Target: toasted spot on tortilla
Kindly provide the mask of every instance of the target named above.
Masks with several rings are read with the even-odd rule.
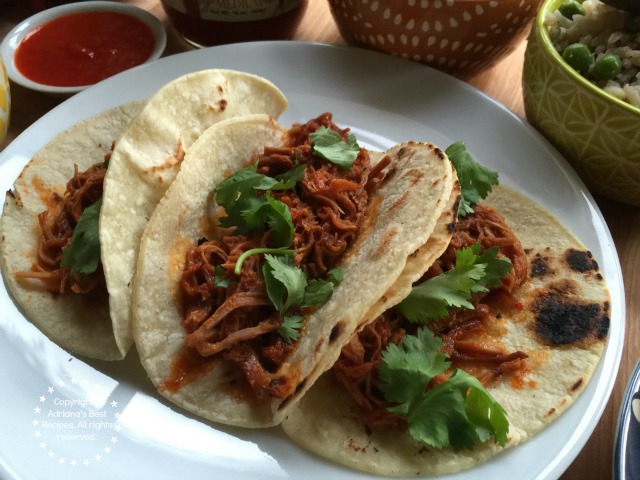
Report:
[[[385,231],[379,243],[379,247],[372,255],[372,259],[377,259],[385,256],[389,251],[393,249],[394,242],[397,235],[397,230],[392,228]]]
[[[603,338],[603,331],[608,331],[608,317],[603,315],[602,308],[598,303],[581,303],[575,300],[568,301],[561,296],[552,294],[548,297],[542,297],[532,308],[535,313],[535,332],[542,343],[553,346],[570,345],[596,338],[599,339]]]
[[[406,172],[403,176],[403,178],[409,178],[410,184],[400,197],[390,206],[389,210],[392,212],[407,207],[408,203],[408,198],[410,197],[412,188],[421,181],[424,176],[424,173],[417,169],[411,169]],[[439,181],[439,179],[434,182],[433,183],[434,188]]]
[[[607,316],[602,316],[598,324],[598,327],[596,333],[596,338],[599,340],[603,340],[607,337],[610,325],[610,318]]]
[[[544,257],[539,253],[537,253],[531,261],[530,271],[531,277],[541,277],[554,272],[550,265],[548,258]]]
[[[298,396],[297,392],[301,391],[304,386],[305,380],[304,380],[296,387],[295,392],[288,396],[277,406],[277,411],[281,411],[287,408],[287,406],[291,403],[294,398]]]
[[[576,391],[582,386],[584,382],[583,378],[579,378],[570,388],[571,391],[574,392]]]
[[[569,249],[566,253],[565,259],[569,267],[573,270],[579,272],[585,272],[598,269],[598,265],[592,255],[590,251],[582,251],[573,249]]]
[[[155,165],[151,166],[149,169],[145,170],[145,173],[150,173],[162,171],[171,169],[181,164],[183,160],[185,155],[185,151],[182,143],[182,139],[178,137],[178,139],[174,153],[170,156],[162,163]],[[161,176],[158,176],[159,181],[162,182],[163,180]]]
[[[339,321],[332,329],[329,338],[329,342],[332,343],[341,336],[341,335],[344,331],[345,326],[343,321]]]

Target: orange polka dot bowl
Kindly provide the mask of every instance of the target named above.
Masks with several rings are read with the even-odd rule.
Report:
[[[542,0],[328,0],[333,17],[344,40],[349,44],[376,50],[417,61],[462,78],[470,77],[488,68],[515,49],[519,42],[525,38]]]

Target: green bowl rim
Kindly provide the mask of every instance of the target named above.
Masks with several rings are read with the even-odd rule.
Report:
[[[545,24],[545,18],[548,13],[557,9],[557,5],[563,0],[544,0],[538,12],[535,23],[541,38],[543,47],[568,75],[603,99],[611,101],[616,105],[637,115],[640,116],[640,108],[636,107],[628,102],[621,100],[589,81],[566,63],[558,51],[554,47]]]

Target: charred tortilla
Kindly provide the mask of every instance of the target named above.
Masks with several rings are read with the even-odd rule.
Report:
[[[495,320],[496,339],[509,351],[523,351],[528,356],[523,374],[516,377],[505,375],[486,388],[506,411],[510,426],[506,448],[510,448],[533,437],[571,406],[589,381],[603,352],[609,325],[609,294],[595,261],[581,243],[554,218],[532,201],[506,187],[497,187],[484,203],[494,207],[503,215],[522,243],[529,263],[530,280],[521,286],[516,295],[518,306]],[[388,476],[442,475],[470,468],[499,454],[504,449],[493,442],[478,444],[472,450],[435,449],[412,439],[406,431],[395,426],[370,427],[361,411],[331,371],[324,374],[301,400],[287,414],[282,423],[284,430],[294,442],[319,455],[354,469]]]
[[[304,327],[293,351],[276,374],[293,375],[296,385],[292,395],[259,403],[251,397],[226,362],[222,361],[176,390],[168,389],[166,382],[173,374],[177,361],[184,362],[185,335],[179,285],[185,262],[185,253],[203,237],[210,239],[219,236],[213,190],[226,176],[244,167],[267,146],[283,146],[285,129],[263,115],[226,120],[209,128],[187,153],[181,171],[154,213],[143,236],[133,289],[133,319],[135,339],[142,363],[155,386],[174,403],[198,415],[221,423],[249,427],[263,427],[278,424],[288,410],[334,362],[342,346],[356,330],[368,311],[378,302],[402,294],[422,273],[411,266],[413,259],[433,256],[447,245],[448,226],[455,218],[459,189],[454,171],[444,152],[429,144],[409,142],[387,152],[391,161],[387,178],[376,192],[355,242],[339,262],[344,277],[328,301],[318,308],[305,314]]]
[[[9,290],[27,318],[53,341],[62,347],[76,354],[96,358],[111,360],[123,358],[115,342],[109,314],[106,288],[98,288],[89,294],[57,293],[47,290],[42,282],[33,278],[18,278],[19,272],[29,272],[37,262],[37,250],[42,233],[38,221],[38,215],[50,208],[54,213],[60,205],[68,182],[74,175],[74,165],[81,172],[89,169],[92,165],[102,163],[111,151],[114,142],[143,107],[143,101],[118,107],[83,121],[55,137],[31,159],[15,182],[12,190],[7,193],[0,223],[0,230],[2,261],[2,275]]]

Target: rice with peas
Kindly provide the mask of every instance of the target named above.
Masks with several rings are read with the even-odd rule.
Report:
[[[622,64],[622,68],[619,74],[611,80],[597,81],[592,78],[588,78],[609,93],[620,99],[628,102],[635,106],[640,107],[640,33],[626,33],[623,28],[625,20],[630,14],[604,4],[598,0],[586,0],[581,4],[586,14],[582,15],[574,15],[572,19],[565,18],[558,10],[549,14],[544,20],[556,50],[561,54],[567,46],[578,42],[587,46],[593,53],[596,61],[608,52],[618,55]]]

